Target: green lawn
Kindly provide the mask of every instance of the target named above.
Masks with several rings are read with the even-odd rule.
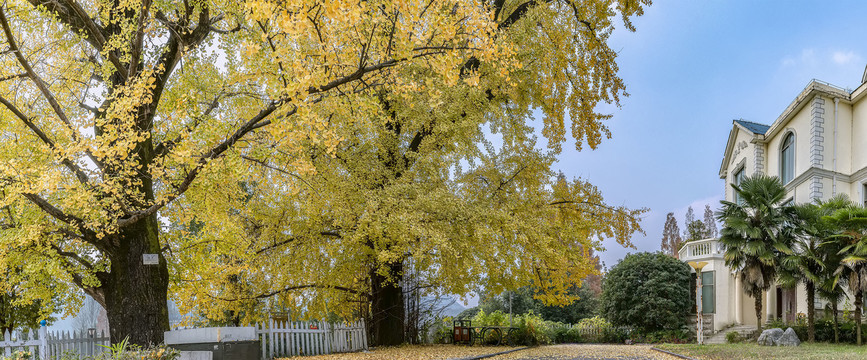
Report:
[[[829,359],[842,360],[867,358],[867,346],[839,345],[823,343],[809,344],[804,343],[798,347],[778,347],[760,346],[754,343],[742,343],[740,344],[700,345],[690,344],[660,344],[657,348],[699,359],[706,360],[755,359],[797,359],[801,360],[812,359]]]

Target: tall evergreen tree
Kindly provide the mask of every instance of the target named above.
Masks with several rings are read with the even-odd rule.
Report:
[[[664,253],[677,258],[678,256],[678,251],[682,242],[682,240],[677,222],[673,212],[669,212],[667,215],[662,237],[661,248]]]
[[[711,209],[710,205],[708,203],[705,207],[704,216],[704,221],[703,221],[705,229],[705,238],[716,238],[719,234],[715,218],[714,217],[714,213]]]
[[[695,220],[695,214],[693,208],[689,206],[684,219],[684,229],[683,238],[687,240],[692,238],[691,237],[690,230],[690,226]]]
[[[704,222],[700,220],[695,220],[685,225],[686,227],[685,232],[684,230],[685,236],[682,242],[689,242],[703,239],[707,238],[707,232],[706,227]]]

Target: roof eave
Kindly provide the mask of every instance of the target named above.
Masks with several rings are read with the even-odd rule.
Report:
[[[764,134],[765,138],[770,139],[784,128],[784,127],[799,111],[805,107],[814,96],[821,94],[834,98],[838,98],[842,101],[847,102],[851,100],[850,94],[843,89],[830,84],[813,79],[808,84],[771,125],[767,132]]]
[[[733,121],[734,126],[730,132],[719,172],[720,179],[725,179],[727,174],[727,169],[729,161],[730,156],[736,140],[738,127],[743,128],[742,126]]]

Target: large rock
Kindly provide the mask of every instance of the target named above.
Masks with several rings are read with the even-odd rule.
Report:
[[[799,346],[801,342],[795,332],[792,328],[788,328],[778,340],[777,338],[776,345],[779,346]]]
[[[757,341],[758,345],[769,346],[773,346],[777,345],[777,340],[783,336],[784,332],[781,328],[774,328],[773,329],[769,329],[762,331]]]

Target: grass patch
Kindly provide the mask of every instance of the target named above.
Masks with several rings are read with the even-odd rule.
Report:
[[[659,344],[657,348],[699,359],[706,360],[753,359],[796,359],[800,360],[813,359],[833,359],[837,360],[862,359],[867,358],[867,347],[852,345],[820,343],[809,344],[805,343],[798,347],[784,347],[762,346],[752,343],[741,343],[739,344],[721,344],[707,345],[685,344]]]

